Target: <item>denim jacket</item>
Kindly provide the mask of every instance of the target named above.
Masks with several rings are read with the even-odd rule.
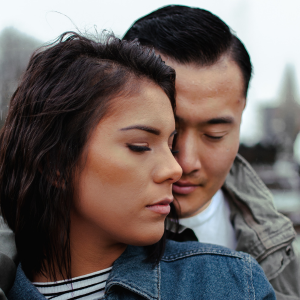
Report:
[[[263,271],[256,261],[250,255],[240,252],[236,252],[226,248],[219,246],[194,242],[179,243],[172,241],[167,241],[165,253],[159,264],[155,266],[151,263],[145,261],[147,251],[142,247],[128,246],[124,253],[114,262],[112,271],[106,284],[104,299],[110,300],[123,299],[137,299],[188,300],[192,299],[219,300],[272,299],[276,299],[275,294]],[[46,300],[29,281],[19,265],[14,284],[8,295],[9,300],[31,299],[32,300]]]

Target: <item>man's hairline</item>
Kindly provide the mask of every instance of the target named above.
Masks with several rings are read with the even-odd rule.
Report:
[[[165,58],[169,61],[178,65],[184,66],[186,67],[190,67],[207,69],[215,65],[219,64],[223,61],[227,59],[236,65],[240,71],[242,77],[243,85],[244,83],[243,91],[243,95],[245,102],[247,99],[248,87],[246,91],[245,89],[246,83],[241,68],[238,64],[232,57],[230,50],[229,50],[221,54],[217,60],[213,62],[205,64],[200,64],[202,63],[194,61],[188,62],[181,62],[178,60],[166,54],[162,53],[158,50],[154,48],[155,52],[159,55],[166,65],[168,65],[167,60],[166,62]]]

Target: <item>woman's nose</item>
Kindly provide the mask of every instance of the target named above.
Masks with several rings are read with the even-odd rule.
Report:
[[[181,178],[182,174],[182,169],[176,160],[171,152],[170,152],[166,155],[168,156],[163,157],[161,161],[159,163],[158,161],[158,166],[155,173],[155,182],[160,183],[167,181],[171,184],[177,181]]]

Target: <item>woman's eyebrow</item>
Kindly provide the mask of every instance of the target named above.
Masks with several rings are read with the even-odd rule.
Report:
[[[132,130],[136,129],[145,131],[151,133],[155,135],[160,135],[161,133],[162,132],[158,129],[154,128],[150,126],[140,125],[131,125],[133,126],[129,126],[124,128],[119,129],[122,131]]]

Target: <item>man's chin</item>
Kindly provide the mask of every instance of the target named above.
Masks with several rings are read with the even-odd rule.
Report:
[[[174,197],[175,201],[173,202],[177,211],[179,218],[186,218],[194,216],[201,212],[207,208],[211,202],[211,198],[207,199],[206,198],[206,197],[203,198],[199,195],[190,193],[188,194],[184,194],[174,193]]]

